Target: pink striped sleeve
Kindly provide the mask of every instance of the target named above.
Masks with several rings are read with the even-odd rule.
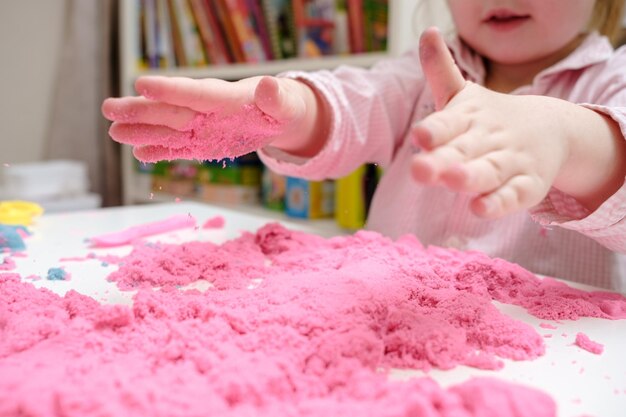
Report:
[[[332,125],[328,141],[320,153],[309,159],[295,157],[276,148],[266,147],[258,152],[264,163],[276,172],[315,180],[340,177],[348,174],[366,162],[376,163],[384,167],[390,163],[410,124],[415,104],[425,86],[417,51],[411,51],[401,57],[382,61],[369,70],[346,66],[342,66],[333,71],[303,72],[289,72],[280,75],[287,77],[301,79],[316,89],[328,104],[332,114]]]
[[[592,213],[588,212],[573,198],[553,189],[542,203],[531,210],[531,214],[535,220],[544,225],[555,225],[579,232],[592,238],[607,248],[620,253],[626,253],[626,181],[621,188]],[[613,119],[619,126],[622,134],[626,141],[626,73],[622,72],[626,65],[626,49],[622,49],[620,54],[611,61],[611,67],[602,69],[599,73],[593,75],[593,84],[589,84],[589,94],[581,94],[588,102],[578,104],[604,114]]]
[[[553,189],[544,200],[530,211],[533,218],[544,226],[557,226],[576,231],[589,237],[611,250],[622,253],[626,253],[626,184],[592,213],[588,214],[585,208],[572,197]]]

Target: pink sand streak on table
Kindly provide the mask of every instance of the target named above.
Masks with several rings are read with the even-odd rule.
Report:
[[[196,219],[189,214],[176,214],[164,220],[147,223],[131,227],[121,231],[104,234],[89,238],[92,247],[114,247],[129,244],[136,240],[141,238],[164,233],[181,229],[195,227],[196,223]]]

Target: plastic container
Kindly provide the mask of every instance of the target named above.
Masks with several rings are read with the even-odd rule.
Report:
[[[39,204],[43,207],[46,213],[53,213],[75,211],[86,210],[90,210],[98,208],[101,206],[102,199],[100,195],[95,193],[90,193],[47,200],[39,200]]]
[[[36,200],[49,199],[86,194],[89,188],[89,184],[86,164],[80,161],[64,160],[54,160],[38,162],[13,164],[4,168],[4,194],[11,199]]]

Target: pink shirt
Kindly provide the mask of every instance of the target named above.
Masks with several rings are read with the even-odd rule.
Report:
[[[264,162],[275,172],[312,179],[335,178],[346,175],[367,161],[384,167],[384,175],[374,195],[366,227],[394,238],[407,233],[415,234],[424,244],[476,250],[517,263],[536,273],[626,292],[626,185],[591,214],[571,197],[553,189],[541,203],[527,212],[521,212],[496,220],[482,220],[469,211],[470,195],[450,191],[442,187],[423,186],[412,181],[409,165],[415,150],[407,133],[411,124],[433,112],[434,104],[422,73],[417,48],[400,57],[384,60],[369,70],[344,66],[333,71],[291,72],[282,75],[306,80],[325,98],[332,110],[332,127],[328,142],[319,154],[309,159],[295,157],[275,148],[267,147],[259,153]],[[511,94],[552,96],[570,101],[606,114],[616,121],[626,138],[626,47],[615,51],[606,38],[594,33],[588,36],[581,46],[565,59],[537,75],[532,84],[517,89]],[[460,68],[469,80],[483,85],[485,72],[481,59],[458,40],[449,44]]]

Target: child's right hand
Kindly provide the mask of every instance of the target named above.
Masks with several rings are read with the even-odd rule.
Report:
[[[135,88],[142,97],[109,98],[102,104],[102,114],[113,123],[109,131],[112,138],[121,143],[132,145],[135,157],[143,162],[155,162],[160,160],[187,159],[209,160],[236,157],[256,150],[271,143],[284,149],[295,149],[312,137],[317,115],[317,99],[309,87],[295,80],[265,76],[248,78],[235,82],[229,82],[217,79],[195,79],[176,77],[144,76],[136,81]]]
[[[424,72],[438,111],[428,116],[412,127],[413,138],[423,151],[413,156],[411,168],[415,180],[425,184],[441,184],[453,190],[473,194],[470,208],[478,215],[485,218],[496,218],[539,204],[553,188],[576,199],[590,212],[595,210],[623,186],[626,173],[626,144],[619,126],[612,118],[571,102],[547,96],[506,94],[496,92],[464,79],[439,32],[430,28],[421,35],[420,56]]]

